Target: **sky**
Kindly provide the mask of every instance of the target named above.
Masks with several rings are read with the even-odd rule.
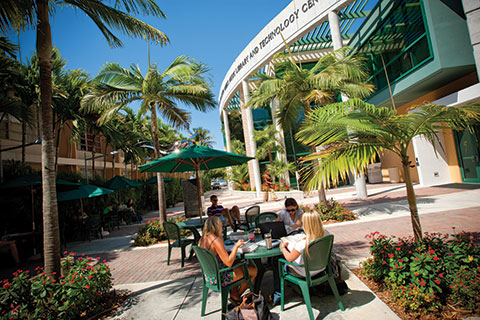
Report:
[[[151,44],[150,51],[151,63],[156,63],[163,71],[178,55],[187,55],[208,65],[211,69],[208,76],[213,83],[213,92],[218,99],[219,88],[230,66],[243,49],[263,28],[267,23],[289,4],[290,0],[186,0],[182,1],[170,0],[156,1],[168,18],[164,19],[145,17],[141,19],[163,32],[170,38],[170,43],[163,47]],[[131,39],[117,31],[113,31],[124,43],[123,48],[110,48],[103,36],[94,23],[82,12],[66,7],[57,9],[51,20],[53,45],[59,48],[61,54],[67,62],[66,69],[84,69],[93,78],[106,62],[115,62],[127,69],[132,63],[139,65],[144,75],[147,70],[147,41],[138,39]],[[205,113],[199,112],[188,106],[186,108],[191,111],[192,117],[190,128],[202,127],[210,131],[216,143],[214,147],[220,149],[224,148],[218,105],[213,111]],[[35,48],[36,35],[34,31],[28,31],[20,35],[21,56],[23,60],[32,55]],[[17,43],[17,36],[12,36],[12,41]],[[187,137],[189,132],[183,132]]]

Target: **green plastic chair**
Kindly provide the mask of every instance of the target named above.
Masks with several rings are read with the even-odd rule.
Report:
[[[248,231],[254,228],[255,226],[255,221],[256,217],[260,214],[260,206],[256,205],[252,206],[246,210],[245,214],[245,221],[238,226],[238,228],[243,230]]]
[[[251,293],[253,290],[253,286],[250,279],[246,261],[243,261],[228,268],[219,269],[218,260],[212,252],[206,249],[197,246],[193,246],[194,251],[200,264],[202,272],[203,287],[202,294],[202,300],[201,317],[205,316],[206,303],[209,289],[217,292],[221,292],[222,314],[222,320],[226,318],[224,315],[227,311],[227,301],[230,290],[235,287],[246,281],[248,281]],[[245,277],[224,287],[221,284],[222,274],[230,271],[242,265]],[[215,284],[211,284],[204,279],[207,277],[217,280]]]
[[[164,222],[163,227],[167,235],[168,243],[168,252],[167,265],[169,265],[170,261],[171,252],[172,248],[181,248],[181,266],[183,269],[184,265],[185,253],[185,248],[189,245],[193,245],[196,241],[193,239],[187,239],[181,238],[180,232],[180,228],[174,223],[168,222]],[[189,258],[190,259],[192,255],[192,249],[190,249],[190,253]]]
[[[310,242],[309,249],[310,257],[304,252],[302,252],[304,264],[298,264],[291,262],[289,262],[283,258],[279,259],[279,268],[281,291],[281,311],[284,311],[284,281],[286,280],[299,286],[302,292],[305,303],[307,307],[310,319],[313,320],[314,318],[310,300],[309,287],[315,286],[328,281],[328,282],[337,301],[340,310],[344,311],[343,302],[342,304],[334,278],[333,272],[329,263],[332,249],[334,236],[332,235],[327,235],[323,237]],[[291,265],[305,268],[306,278],[298,278],[288,273],[284,269],[284,265]],[[312,278],[309,272],[323,270],[321,273]]]
[[[255,224],[256,228],[259,228],[261,223],[272,221],[275,221],[278,217],[278,215],[274,212],[266,212],[259,214],[255,219]]]

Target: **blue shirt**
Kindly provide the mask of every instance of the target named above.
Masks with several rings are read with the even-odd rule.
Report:
[[[207,208],[207,215],[210,216],[221,216],[224,209],[224,207],[220,205],[216,206],[217,207],[212,206]]]

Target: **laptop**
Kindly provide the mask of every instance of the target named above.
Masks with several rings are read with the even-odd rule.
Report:
[[[270,222],[264,222],[259,224],[259,225],[262,235],[266,233],[267,233],[271,232],[272,238],[273,239],[279,239],[283,237],[287,236],[287,234],[285,226],[283,221],[274,221]]]

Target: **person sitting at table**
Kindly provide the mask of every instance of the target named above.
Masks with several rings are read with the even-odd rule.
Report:
[[[285,208],[280,211],[278,215],[277,221],[283,221],[285,225],[287,233],[298,230],[301,230],[302,224],[302,218],[304,211],[300,209],[295,199],[293,198],[287,198],[285,201]]]
[[[199,246],[212,252],[216,256],[220,269],[227,267],[231,267],[234,263],[238,248],[245,242],[242,240],[238,240],[233,247],[230,255],[226,250],[222,235],[223,226],[219,216],[210,216],[207,220],[203,228],[203,234],[199,242]],[[243,278],[244,274],[243,267],[237,267],[231,271],[223,273],[223,277],[221,281],[222,286],[226,286]],[[234,287],[230,292],[230,299],[232,303],[237,305],[241,303],[241,296],[248,287],[248,282],[244,282],[237,287]],[[253,283],[257,273],[257,269],[252,266],[248,266],[248,272]],[[207,276],[205,279],[208,283],[215,284],[216,279],[211,279]]]
[[[142,222],[143,220],[143,219],[142,215],[138,214],[134,209],[134,203],[133,199],[130,198],[127,202],[126,204],[126,208],[130,211],[133,217],[136,217],[137,221]]]
[[[304,250],[308,256],[308,244],[312,241],[326,235],[327,233],[324,228],[319,214],[315,212],[308,212],[303,214],[303,227],[305,234],[305,238],[296,242],[286,242],[282,240],[279,246],[283,256],[287,261],[296,263],[297,264],[303,264],[303,255]],[[274,285],[275,292],[268,299],[273,305],[278,304],[281,296],[280,287],[280,280],[278,266],[278,259],[272,262],[274,263],[272,266],[273,271]],[[305,269],[302,267],[292,266],[288,266],[287,271],[296,277],[305,278]],[[322,271],[320,270],[310,272],[311,277],[313,277]]]
[[[240,219],[240,211],[237,205],[233,206],[230,210],[218,204],[218,197],[215,195],[211,195],[210,200],[212,204],[211,206],[207,208],[207,214],[209,217],[212,216],[223,216],[227,218],[230,225],[233,230],[236,231],[236,225],[232,219],[236,219],[238,222]]]

